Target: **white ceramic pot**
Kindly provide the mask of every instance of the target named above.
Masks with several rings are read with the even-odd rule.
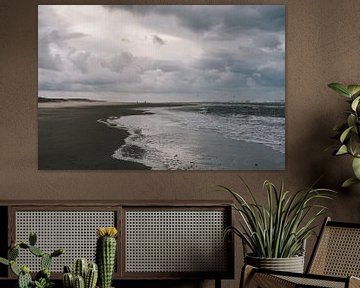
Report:
[[[255,257],[250,255],[246,255],[245,259],[245,263],[252,266],[264,269],[266,269],[278,271],[282,271],[302,273],[304,272],[304,256],[298,256],[286,258],[271,258]]]

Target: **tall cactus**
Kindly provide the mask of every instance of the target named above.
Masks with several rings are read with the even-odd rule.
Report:
[[[118,232],[115,227],[109,227],[103,228],[97,228],[97,234],[99,238],[97,240],[96,255],[96,259],[99,271],[99,283],[100,288],[110,288],[111,286],[112,276],[114,269],[116,254],[116,237]]]

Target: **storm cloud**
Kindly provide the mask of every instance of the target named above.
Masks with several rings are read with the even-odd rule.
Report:
[[[113,6],[39,5],[38,40],[38,84],[39,96],[48,97],[84,97],[113,101],[284,101],[285,36],[284,27],[285,10],[283,5],[202,5],[141,5]]]

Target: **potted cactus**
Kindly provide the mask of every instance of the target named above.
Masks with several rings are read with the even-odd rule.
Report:
[[[96,259],[99,270],[99,288],[111,288],[112,277],[114,270],[115,261],[116,257],[116,245],[117,247],[116,237],[118,233],[117,229],[114,227],[101,227],[97,229],[97,237],[98,235],[96,250]]]
[[[54,284],[50,279],[51,274],[49,269],[53,258],[59,256],[63,254],[63,249],[58,249],[53,252],[49,254],[44,252],[36,246],[37,238],[36,233],[30,233],[29,239],[29,243],[20,242],[20,243],[12,242],[8,254],[8,259],[0,257],[0,263],[6,265],[10,266],[11,271],[18,277],[18,288],[48,288],[53,286]],[[25,265],[19,266],[16,262],[20,249],[25,249],[37,257],[41,258],[40,263],[41,269],[35,276],[34,281],[31,276],[29,267]]]
[[[64,267],[63,280],[63,288],[95,288],[97,283],[98,275],[98,268],[96,263],[91,262],[89,263],[86,258],[79,258],[75,262],[73,271],[72,273],[70,267],[66,266]]]

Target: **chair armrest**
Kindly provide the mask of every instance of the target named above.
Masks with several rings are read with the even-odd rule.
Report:
[[[259,269],[249,265],[245,265],[243,268],[242,273],[240,285],[241,288],[259,288],[257,287],[266,288],[282,287],[285,288],[295,288],[296,284],[289,281],[272,275],[273,274],[264,273]]]
[[[360,278],[352,276],[350,276],[349,279],[349,288],[360,288]]]
[[[263,288],[282,287],[286,288],[305,287],[342,288],[348,287],[351,288],[360,288],[360,279],[355,277],[338,277],[310,274],[305,274],[289,272],[284,272],[261,269],[246,265],[243,270],[240,288],[249,288],[258,287]],[[350,286],[347,286],[348,282]]]

